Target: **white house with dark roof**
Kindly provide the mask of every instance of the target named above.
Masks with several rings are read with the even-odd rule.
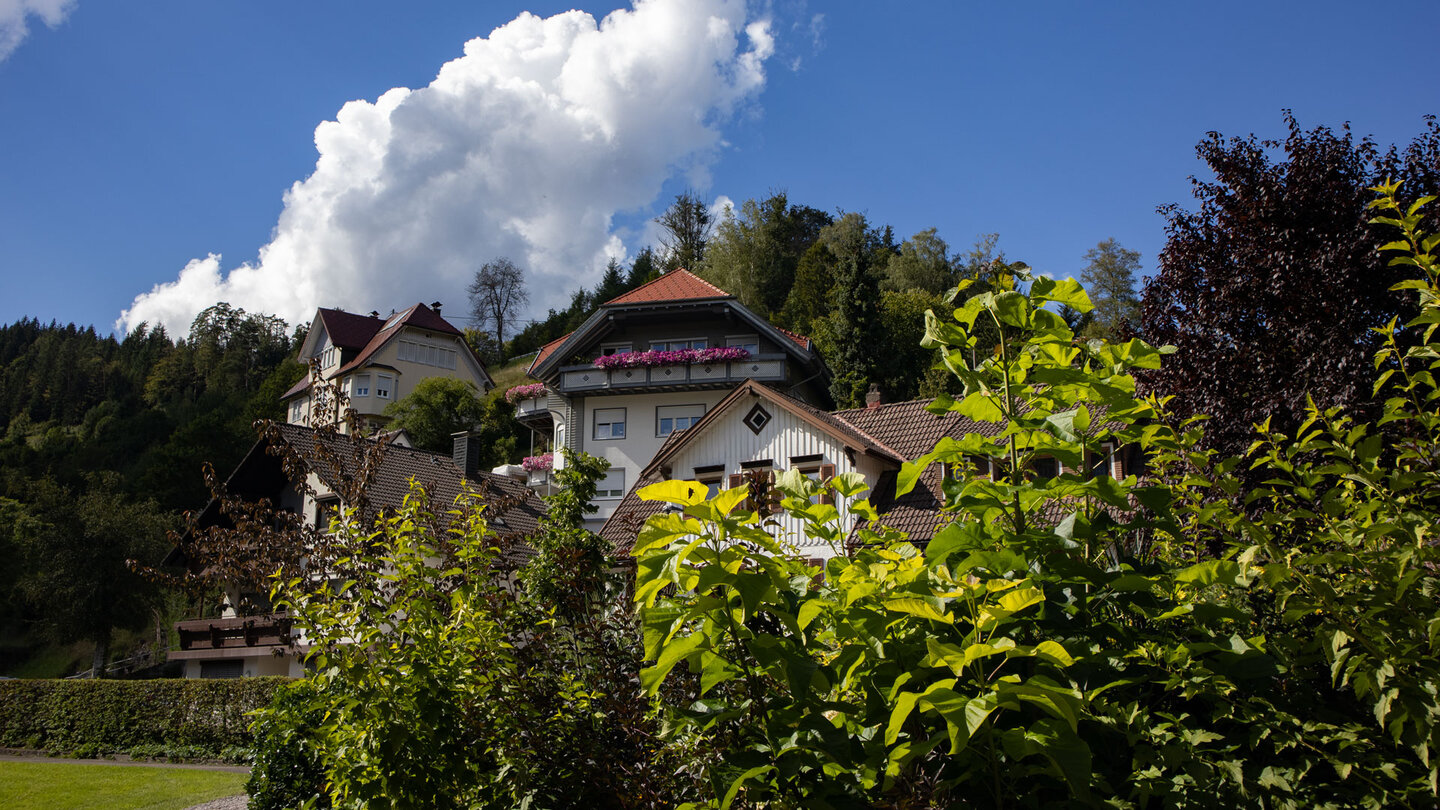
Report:
[[[298,356],[300,362],[317,364],[323,380],[338,385],[348,398],[350,405],[370,429],[377,429],[389,420],[383,413],[387,406],[409,394],[420,381],[432,377],[450,377],[471,382],[481,394],[493,388],[493,382],[483,362],[464,339],[463,333],[439,315],[437,303],[431,307],[419,303],[382,319],[378,314],[362,315],[324,308],[318,310]],[[311,382],[308,376],[281,396],[286,408],[286,422],[308,426],[319,410],[310,389]]]
[[[299,514],[308,525],[325,525],[341,506],[361,509],[368,520],[401,508],[412,480],[422,485],[430,498],[442,534],[453,518],[448,509],[466,489],[475,492],[487,506],[486,520],[502,551],[497,563],[501,570],[521,566],[536,553],[528,541],[536,532],[547,505],[534,492],[513,479],[478,469],[477,460],[483,453],[474,434],[457,434],[451,456],[295,425],[280,425],[270,436],[259,439],[225,483],[228,495],[249,502],[268,501],[278,509]],[[226,607],[219,615],[182,620],[175,625],[181,648],[168,653],[169,660],[184,662],[184,677],[302,676],[305,645],[284,613],[237,614],[234,606],[246,601],[265,604],[265,596],[228,586]],[[200,530],[235,527],[218,500],[212,500],[197,516],[195,522],[165,564],[203,567],[207,561],[186,556],[187,540]],[[341,503],[344,481],[367,479],[363,503]],[[296,485],[279,456],[283,452],[298,461],[307,486]]]
[[[594,529],[607,519],[672,434],[696,423],[745,381],[758,379],[800,402],[826,403],[829,373],[809,339],[775,327],[742,305],[734,296],[682,268],[606,302],[575,331],[541,348],[528,370],[529,376],[545,385],[543,394],[518,401],[516,417],[536,431],[546,445],[582,451],[608,459],[612,468],[599,487]]]

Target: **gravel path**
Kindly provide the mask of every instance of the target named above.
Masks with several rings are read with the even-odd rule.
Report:
[[[246,810],[248,803],[248,795],[241,794],[236,796],[220,798],[185,809],[187,810]]]

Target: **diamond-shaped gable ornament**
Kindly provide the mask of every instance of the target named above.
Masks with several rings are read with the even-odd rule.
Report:
[[[758,435],[764,427],[772,421],[773,417],[761,404],[756,403],[747,414],[742,421],[753,433]]]

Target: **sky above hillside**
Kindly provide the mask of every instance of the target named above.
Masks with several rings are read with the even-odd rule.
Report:
[[[530,272],[533,314],[564,305],[578,285],[594,286],[608,258],[627,259],[656,238],[652,219],[687,186],[716,204],[787,191],[790,201],[832,211],[857,209],[902,237],[932,226],[958,251],[994,231],[1007,255],[1056,276],[1078,273],[1086,250],[1110,236],[1138,252],[1149,273],[1165,238],[1161,204],[1193,205],[1189,176],[1204,173],[1193,147],[1209,131],[1281,139],[1287,107],[1305,128],[1345,124],[1383,144],[1409,142],[1440,109],[1433,42],[1440,4],[1417,0],[1368,7],[1342,2],[1092,3],[740,3],[723,0],[649,0],[630,6],[495,2],[405,4],[367,0],[232,3],[0,0],[0,323],[31,316],[124,331],[145,320],[183,334],[196,311],[218,300],[302,322],[318,305],[381,311],[437,300],[462,324],[467,280],[481,262],[507,255]]]

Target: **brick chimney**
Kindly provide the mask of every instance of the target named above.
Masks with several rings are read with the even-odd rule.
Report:
[[[876,409],[882,404],[882,396],[877,384],[873,383],[870,386],[865,398],[865,405],[867,410]]]
[[[452,434],[453,444],[452,457],[455,464],[467,478],[478,478],[480,472],[481,448],[479,434],[474,431],[463,431]]]

